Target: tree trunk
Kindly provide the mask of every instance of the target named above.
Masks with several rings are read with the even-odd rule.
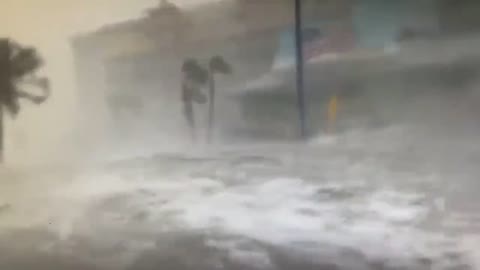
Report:
[[[9,39],[0,38],[0,163],[3,163],[4,159],[4,142],[5,136],[4,131],[4,118],[3,116],[4,112],[5,98],[8,96],[7,91],[8,91],[11,77],[11,62],[10,64],[11,52],[10,43]]]
[[[214,131],[213,132],[215,121],[215,89],[215,79],[212,70],[210,70],[209,75],[209,96],[210,100],[209,105],[208,126],[208,130],[207,137],[208,143],[211,143],[213,139],[213,135]]]
[[[5,149],[4,145],[5,137],[4,130],[5,132],[4,124],[3,109],[1,105],[0,106],[0,164],[4,162],[4,155]]]

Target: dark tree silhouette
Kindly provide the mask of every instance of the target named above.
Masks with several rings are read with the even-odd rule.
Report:
[[[224,58],[220,56],[215,56],[210,59],[208,68],[209,70],[208,74],[209,84],[209,100],[210,100],[209,104],[208,127],[208,141],[211,142],[212,140],[215,121],[215,101],[216,89],[215,74],[221,74],[225,75],[232,74],[232,68],[230,64],[226,62]]]
[[[208,71],[199,64],[197,60],[193,59],[188,59],[184,61],[182,68],[183,77],[182,78],[182,99],[184,107],[184,114],[189,126],[192,138],[192,140],[196,140],[195,125],[195,117],[193,107],[193,103],[205,104],[206,100],[206,97],[201,91],[208,81]]]
[[[16,117],[20,110],[20,100],[24,99],[36,104],[40,104],[47,100],[50,95],[50,91],[49,82],[47,78],[37,76],[36,72],[43,64],[42,60],[35,49],[31,47],[25,47],[6,38],[0,38],[0,161],[3,161],[4,139],[4,122],[3,124],[4,111],[8,112],[12,117]],[[37,95],[27,92],[21,88],[26,86],[33,86],[38,88],[43,91],[42,95]]]

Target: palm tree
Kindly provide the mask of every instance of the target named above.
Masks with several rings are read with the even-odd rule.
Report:
[[[4,139],[4,128],[3,117],[4,109],[13,117],[17,116],[20,110],[20,100],[24,99],[36,104],[40,104],[47,100],[50,95],[50,90],[48,78],[36,76],[36,71],[42,66],[43,62],[35,49],[30,47],[25,47],[5,38],[1,38],[0,41],[0,162],[3,161]],[[33,86],[38,88],[43,91],[42,95],[37,95],[29,93],[21,88],[25,86]]]
[[[193,99],[201,103],[206,101],[201,102],[201,101],[196,99],[201,99],[201,89],[207,84],[208,80],[208,71],[204,68],[200,64],[196,59],[190,58],[185,60],[182,67],[182,71],[184,74],[183,83],[190,87],[192,91]]]
[[[184,61],[182,68],[183,77],[182,78],[182,99],[184,107],[184,111],[186,119],[190,127],[191,134],[192,140],[196,140],[195,127],[195,117],[193,107],[193,102],[202,104],[206,102],[206,97],[200,90],[207,84],[208,80],[208,71],[204,68],[199,63],[196,59],[191,58]]]
[[[220,56],[215,56],[210,59],[208,67],[209,73],[208,71],[209,87],[209,97],[210,101],[209,104],[208,127],[208,142],[212,142],[214,124],[215,122],[215,97],[216,91],[215,74],[221,74],[226,75],[232,73],[232,68],[230,64],[226,62],[224,58]]]

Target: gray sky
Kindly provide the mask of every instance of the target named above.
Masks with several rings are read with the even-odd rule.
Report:
[[[80,1],[76,0],[0,0],[0,34],[4,34],[15,35],[22,39],[44,39],[69,34],[73,32],[90,30],[108,22],[116,21],[139,15],[147,7],[155,5],[160,0],[84,0]],[[182,5],[189,5],[201,3],[209,0],[176,0],[172,2]]]

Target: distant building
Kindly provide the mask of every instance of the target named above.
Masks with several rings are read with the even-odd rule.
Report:
[[[227,0],[211,2],[191,9],[182,9],[168,1],[162,0],[157,7],[148,10],[142,18],[106,26],[94,32],[75,37],[73,43],[79,90],[84,103],[96,108],[106,107],[111,116],[131,115],[154,122],[162,123],[162,117],[169,120],[180,115],[179,103],[180,69],[182,61],[187,57],[196,57],[203,61],[214,55],[221,55],[234,66],[234,75],[220,82],[222,90],[239,89],[267,74],[293,50],[291,36],[293,24],[293,0]],[[313,56],[319,56],[337,51],[342,47],[370,49],[381,49],[399,40],[420,34],[466,32],[480,28],[480,21],[473,11],[478,9],[477,0],[304,0],[305,25],[320,28],[322,35],[333,37],[313,44]],[[272,111],[268,109],[264,118],[257,102],[239,101],[254,121],[268,117]],[[289,113],[276,112],[283,117],[283,121],[295,117],[294,101],[290,95],[283,104]],[[251,94],[247,96],[258,101],[258,97]],[[123,117],[121,122],[128,124],[127,118]],[[320,79],[324,73],[313,76]],[[265,97],[271,101],[276,99]],[[247,109],[254,106],[255,110]]]
[[[252,1],[236,0],[209,3],[190,10],[181,9],[168,1],[161,1],[158,7],[147,10],[145,17],[104,27],[94,32],[76,37],[73,41],[73,46],[77,71],[78,83],[82,96],[93,99],[85,102],[94,106],[100,102],[106,102],[111,111],[137,107],[146,108],[150,105],[164,108],[178,102],[181,62],[187,57],[196,57],[203,60],[217,54],[226,58],[234,67],[235,73],[228,81],[231,85],[256,78],[270,68],[276,42],[276,29],[292,20],[286,5],[274,4],[278,1],[255,1],[255,6],[251,5]]]
[[[234,75],[221,82],[223,89],[233,88],[258,78],[271,70],[279,44],[279,34],[293,25],[293,1],[287,0],[227,0],[209,3],[190,9],[182,9],[170,2],[163,0],[158,6],[147,11],[142,18],[106,26],[94,32],[78,36],[73,40],[73,44],[80,94],[85,104],[98,108],[107,106],[109,115],[116,116],[132,113],[158,117],[162,114],[178,115],[180,67],[183,60],[187,57],[196,57],[204,61],[214,55],[221,55],[234,66]],[[325,19],[332,19],[340,17],[349,17],[350,0],[306,0],[305,17],[306,21],[319,16]],[[127,121],[122,116],[122,123]]]
[[[460,34],[473,33],[480,33],[480,1],[476,0],[438,0],[439,19],[442,31],[446,33],[456,35]]]
[[[431,64],[420,64],[408,74],[400,74],[399,66],[395,62],[375,61],[380,56],[386,56],[400,46],[414,40],[426,40],[432,48],[416,56],[425,57],[431,50],[437,53],[442,50],[435,50],[436,46],[441,47],[449,37],[460,35],[480,35],[480,17],[476,15],[480,10],[480,0],[354,0],[341,5],[329,1],[316,1],[323,3],[331,2],[336,8],[338,13],[328,11],[327,5],[320,8],[324,13],[333,14],[333,22],[319,12],[312,15],[304,30],[310,34],[314,28],[316,38],[312,41],[309,36],[305,41],[305,51],[307,60],[305,72],[306,85],[308,129],[311,134],[316,134],[325,127],[327,101],[333,95],[337,93],[352,100],[361,91],[376,92],[375,96],[361,102],[367,104],[377,98],[398,94],[392,87],[385,87],[396,83],[402,85],[413,83],[409,87],[421,91],[420,82],[436,78],[444,88],[447,84],[440,80],[449,78],[465,68],[459,68],[458,63],[445,65]],[[259,80],[249,83],[244,92],[234,95],[241,105],[245,125],[232,133],[253,134],[257,137],[284,139],[298,138],[299,125],[295,81],[293,35],[291,29],[281,33],[282,41],[288,45],[278,47],[275,63],[288,62],[283,67],[268,74]],[[363,113],[370,117],[381,114],[374,111],[373,106],[357,106],[353,101],[341,109],[359,118]],[[468,77],[472,72],[459,72]],[[365,62],[353,61],[360,58],[365,58]],[[460,80],[469,81],[460,75]],[[310,56],[313,46],[314,56]],[[374,119],[377,124],[382,120]],[[366,60],[371,56],[372,61]]]

